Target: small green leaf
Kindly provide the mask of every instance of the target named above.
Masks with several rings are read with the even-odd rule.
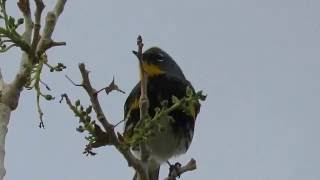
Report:
[[[186,96],[189,97],[193,96],[193,90],[188,86],[186,89]]]
[[[86,122],[90,122],[91,121],[91,117],[89,116],[88,115],[85,119]]]
[[[76,100],[75,105],[77,108],[80,104],[80,100],[78,100],[80,99]]]
[[[8,25],[11,27],[15,26],[15,20],[11,15],[8,20]]]
[[[179,103],[180,100],[175,96],[173,94],[172,99],[172,103],[174,104]]]
[[[85,132],[84,131],[84,130],[83,126],[78,126],[80,127],[76,128],[77,131],[81,133]]]
[[[90,104],[90,106],[86,108],[86,113],[89,114],[92,112],[92,106]]]
[[[48,94],[49,95],[44,95],[44,98],[49,101],[54,99],[54,97],[52,95]]]
[[[84,112],[84,108],[81,104],[80,109],[81,110],[79,111]]]

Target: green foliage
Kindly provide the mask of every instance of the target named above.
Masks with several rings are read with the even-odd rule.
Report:
[[[0,53],[6,52],[7,51],[13,47],[19,47],[23,50],[27,52],[29,52],[30,48],[29,44],[27,43],[17,31],[17,28],[24,23],[24,19],[22,18],[15,19],[14,17],[7,15],[6,10],[6,1],[4,0],[0,0],[0,22],[2,21],[4,25],[4,27],[0,27]]]
[[[6,0],[0,0],[0,23],[4,25],[4,27],[0,27],[0,53],[3,53],[16,46],[19,47],[29,54],[30,46],[18,32],[16,31],[19,26],[24,23],[24,19],[20,18],[16,20],[14,17],[7,15],[6,8]],[[40,80],[40,75],[42,70],[43,62],[41,57],[41,62],[34,64],[29,63],[25,65],[26,72],[31,72],[29,77],[27,79],[25,86],[27,89],[31,89],[34,87],[37,93],[37,105],[41,123],[40,121],[39,127],[44,127],[42,119],[43,113],[41,109],[39,104],[40,96],[47,100],[53,100],[55,97],[41,93],[39,84],[43,81]],[[46,86],[47,89],[51,89],[47,85]],[[28,54],[30,59],[31,56]]]
[[[182,109],[186,112],[189,113],[191,110],[190,106],[194,106],[195,104],[199,104],[199,101],[204,101],[206,97],[201,91],[194,93],[191,88],[186,88],[186,96],[180,99],[174,96],[172,98],[170,103],[168,100],[163,100],[160,107],[155,108],[155,114],[153,118],[149,116],[145,119],[143,121],[139,121],[134,130],[133,134],[123,134],[117,133],[119,140],[120,144],[119,148],[126,151],[131,147],[135,147],[150,140],[157,132],[161,132],[165,131],[165,127],[162,126],[160,122],[164,119],[172,123],[174,120],[169,114],[173,111],[177,109]],[[103,146],[112,144],[110,134],[101,130],[100,126],[96,124],[95,120],[92,120],[90,114],[92,111],[92,106],[85,107],[81,104],[80,100],[76,100],[73,104],[71,102],[66,94],[62,94],[62,99],[65,98],[67,103],[72,111],[74,112],[75,116],[79,118],[79,125],[76,130],[81,133],[85,132],[89,134],[84,138],[89,142],[85,149],[84,154],[89,155],[95,155],[96,153],[92,152],[92,148],[95,148]]]
[[[91,105],[85,108],[81,104],[80,100],[79,99],[75,101],[74,105],[71,104],[69,105],[73,112],[74,112],[75,116],[79,118],[79,123],[82,124],[78,126],[76,130],[81,133],[86,132],[84,131],[88,132],[89,136],[87,136],[84,138],[90,142],[91,144],[96,142],[95,133],[95,129],[96,125],[94,120],[92,120],[91,115],[90,115],[92,111],[92,107]]]
[[[42,98],[48,101],[54,100],[56,98],[50,94],[44,94],[42,90],[41,85],[45,86],[46,89],[50,91],[51,89],[48,85],[41,80],[42,71],[44,66],[45,65],[49,67],[51,71],[51,69],[60,69],[55,71],[59,71],[65,68],[66,68],[62,63],[58,63],[58,65],[54,67],[48,64],[48,62],[46,54],[44,54],[39,58],[38,62],[33,64],[26,68],[30,68],[30,74],[28,79],[25,85],[26,89],[30,90],[33,89],[36,91],[36,100],[40,121],[39,127],[41,128],[44,127],[43,118],[43,112],[40,105],[40,99]]]
[[[26,42],[23,36],[17,32],[17,28],[24,23],[24,18],[19,18],[17,19],[13,17],[8,15],[6,11],[6,0],[0,0],[0,24],[3,24],[3,27],[0,27],[0,53],[4,53],[13,47],[19,47],[27,54],[29,62],[24,64],[24,68],[26,69],[26,83],[24,84],[25,88],[29,90],[34,89],[36,92],[36,100],[40,121],[39,127],[45,127],[42,119],[43,115],[40,104],[40,99],[42,98],[49,101],[53,100],[54,98],[52,95],[43,93],[42,88],[41,90],[41,85],[44,85],[47,90],[51,90],[49,86],[41,80],[41,76],[44,65],[48,66],[51,72],[56,71],[61,71],[66,68],[62,63],[59,63],[55,66],[49,65],[46,54],[41,54],[35,55],[35,49],[31,49],[30,43]]]
[[[85,136],[85,138],[88,142],[88,143],[83,153],[87,155],[96,155],[96,153],[92,151],[92,148],[95,148],[110,144],[110,137],[107,133],[102,130],[98,124],[96,124],[96,121],[92,119],[91,115],[93,107],[90,104],[88,107],[84,107],[81,103],[79,99],[77,100],[73,103],[71,102],[66,94],[63,94],[60,103],[64,97],[69,107],[73,112],[75,116],[79,118],[79,122],[80,124],[76,129],[78,132],[83,133],[85,132],[89,135]]]

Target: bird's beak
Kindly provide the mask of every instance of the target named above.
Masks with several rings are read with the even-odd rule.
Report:
[[[138,56],[138,52],[133,50],[132,53],[136,56],[139,61],[140,61],[140,58]]]

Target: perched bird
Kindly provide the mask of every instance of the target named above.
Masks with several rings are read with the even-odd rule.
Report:
[[[150,154],[146,168],[150,180],[158,180],[160,165],[172,157],[181,154],[185,153],[188,149],[192,140],[194,131],[196,117],[200,109],[200,104],[197,102],[192,105],[191,113],[187,113],[181,109],[175,110],[169,114],[173,119],[173,121],[162,119],[159,121],[164,128],[163,132],[155,132],[155,135],[150,138],[146,144],[146,147]],[[149,100],[149,114],[152,118],[155,114],[155,107],[161,107],[161,102],[168,100],[168,106],[172,105],[171,98],[175,96],[180,99],[186,96],[186,90],[189,86],[194,92],[194,90],[191,84],[185,77],[181,69],[169,54],[157,47],[152,47],[144,52],[142,57],[142,68],[146,73],[148,78],[147,93]],[[140,92],[140,81],[133,89],[129,95],[124,105],[125,127],[125,133],[129,136],[133,135],[135,126],[140,119],[139,104]],[[133,153],[140,159],[139,147],[135,148],[132,148]],[[137,51],[133,53],[137,55]]]

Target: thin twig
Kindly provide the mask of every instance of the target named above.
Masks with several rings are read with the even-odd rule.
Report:
[[[33,22],[31,17],[30,6],[29,0],[19,0],[17,4],[24,17],[25,30],[22,36],[23,36],[24,40],[29,44],[31,41],[32,32],[33,28]]]
[[[114,128],[118,126],[120,124],[124,122],[126,120],[122,120],[120,121],[114,125]]]
[[[5,52],[14,47],[17,47],[19,45],[13,44],[10,45],[2,49],[0,49],[0,53],[1,53]]]
[[[137,43],[138,49],[137,57],[139,58],[140,76],[141,87],[141,93],[139,102],[140,116],[140,120],[141,122],[145,120],[148,116],[149,104],[149,100],[147,94],[147,88],[148,78],[146,73],[143,68],[143,52],[142,54],[143,48],[143,41],[141,36],[139,35],[137,39]],[[141,158],[142,162],[147,162],[147,161],[149,157],[149,153],[147,150],[145,143],[141,143],[140,146]]]
[[[125,94],[125,92],[119,88],[117,84],[115,82],[114,76],[113,79],[111,83],[107,86],[97,91],[96,90],[95,96],[97,96],[101,91],[105,91],[106,93],[107,94],[108,94],[113,91],[117,91],[121,93]]]
[[[43,82],[40,78],[39,82],[45,86],[48,91],[51,91],[51,88],[50,87],[47,83]]]
[[[73,81],[68,75],[65,75],[66,78],[75,86],[83,86],[83,84],[78,84]]]

